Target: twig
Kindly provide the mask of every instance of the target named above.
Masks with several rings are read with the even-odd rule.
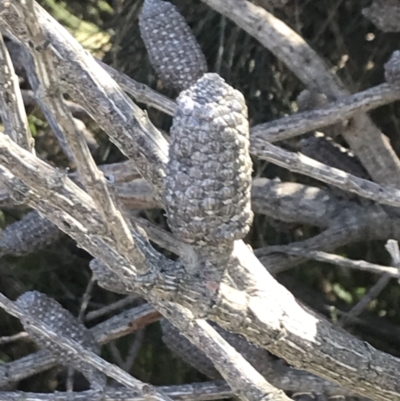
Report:
[[[397,278],[399,274],[397,268],[370,263],[363,260],[352,260],[341,256],[320,251],[310,250],[289,245],[287,246],[278,246],[273,248],[270,252],[277,253],[281,252],[292,255],[296,255],[306,257],[307,259],[311,259],[326,263],[369,272],[376,274],[383,274],[387,275],[391,278]]]
[[[175,386],[166,386],[154,387],[159,391],[177,401],[207,401],[230,398],[233,396],[233,392],[225,382],[219,381],[197,383]],[[99,396],[97,392],[89,391],[70,393],[57,392],[52,394],[44,393],[31,393],[14,391],[16,392],[0,392],[0,399],[3,401],[92,401],[98,401]],[[148,401],[148,395],[142,396],[138,395],[137,392],[124,388],[114,388],[108,387],[103,395],[105,401]]]
[[[10,336],[8,336],[0,337],[0,345],[2,345],[10,343],[15,341],[24,340],[28,338],[30,336],[25,332],[21,332],[14,335]]]
[[[104,307],[88,313],[85,317],[85,321],[90,321],[115,311],[119,309],[121,309],[137,300],[141,296],[134,294],[133,295],[129,295],[122,299],[118,301]]]
[[[85,292],[83,295],[82,299],[78,316],[78,320],[82,322],[85,320],[84,317],[86,311],[91,297],[94,286],[96,282],[96,281],[93,276],[92,276],[89,281],[86,288]]]
[[[384,187],[370,181],[360,178],[323,164],[302,154],[297,154],[287,151],[260,139],[256,139],[251,144],[251,150],[253,155],[285,168],[291,171],[306,175],[341,189],[375,201],[379,203],[400,207],[400,190],[390,187]]]
[[[387,84],[383,84],[349,96],[339,98],[338,100],[316,109],[299,113],[270,122],[257,125],[251,128],[251,138],[260,138],[271,143],[291,138],[336,123],[346,121],[358,113],[369,111],[373,109],[395,101],[400,98],[400,93]]]
[[[31,54],[24,48],[20,48],[23,53],[24,64],[24,68],[27,74],[27,77],[35,95],[35,98],[52,131],[60,147],[65,154],[72,163],[76,162],[75,161],[73,155],[69,147],[62,128],[60,124],[55,117],[51,109],[47,105],[40,94],[41,88],[41,84],[37,75],[34,60]]]
[[[372,300],[376,298],[387,285],[392,277],[388,272],[385,272],[373,286],[369,290],[363,297],[347,314],[343,315],[338,324],[343,327],[347,325],[364,311]],[[385,247],[392,257],[392,264],[396,267],[397,271],[397,279],[399,279],[400,254],[397,241],[392,240],[388,240]]]
[[[354,318],[359,316],[368,306],[370,302],[374,300],[382,291],[387,285],[392,277],[389,274],[385,273],[379,279],[368,291],[356,305],[354,305],[350,311],[342,316],[337,325],[344,327],[351,323],[354,319]]]
[[[125,74],[118,71],[96,58],[97,63],[108,72],[113,79],[120,85],[123,90],[133,96],[138,103],[143,103],[167,114],[173,116],[176,109],[176,104],[174,101],[154,90],[142,83],[137,82]]]
[[[129,347],[129,351],[127,352],[125,360],[124,360],[122,365],[122,369],[128,372],[130,372],[136,360],[137,355],[139,351],[145,337],[145,328],[142,328],[135,333],[135,337],[133,341],[131,343]]]
[[[15,73],[13,65],[2,35],[0,33],[0,96],[1,116],[6,134],[14,141],[22,147],[27,150],[34,153],[34,140],[30,131],[18,79]]]

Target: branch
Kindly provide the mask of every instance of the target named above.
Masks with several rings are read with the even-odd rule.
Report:
[[[310,374],[304,371],[297,370],[289,366],[283,361],[274,357],[267,351],[259,348],[250,343],[243,337],[224,330],[215,324],[211,324],[213,328],[240,353],[245,356],[249,363],[270,382],[275,386],[287,392],[306,392],[325,395],[323,396],[354,396],[355,394],[333,383]],[[221,377],[213,364],[205,355],[201,350],[193,346],[191,342],[182,335],[179,330],[169,323],[167,319],[162,319],[161,324],[163,336],[162,338],[164,343],[185,361],[207,376],[213,379],[218,379]]]
[[[174,386],[156,386],[155,389],[176,401],[205,401],[232,398],[233,394],[232,390],[223,382],[218,381],[213,382],[197,383]],[[3,401],[92,401],[98,401],[99,397],[98,393],[93,391],[73,392],[64,393],[58,392],[52,394],[44,393],[29,393],[16,391],[14,392],[0,392],[0,399]],[[102,395],[106,401],[120,401],[124,400],[135,401],[145,401],[149,400],[149,395],[140,396],[134,391],[124,388],[116,388],[108,387]]]
[[[349,192],[354,193],[362,197],[373,200],[379,203],[400,207],[400,190],[390,187],[385,187],[328,166],[301,154],[297,154],[284,150],[265,141],[256,138],[251,144],[252,154],[263,160],[266,160],[294,172],[306,175],[331,185]]]
[[[114,79],[123,90],[133,96],[138,103],[143,103],[150,107],[152,107],[165,113],[171,116],[174,115],[176,108],[176,103],[169,98],[152,89],[145,84],[137,82],[125,74],[116,70],[110,66],[101,61],[96,59],[100,66],[107,71],[110,76]]]
[[[320,251],[316,251],[291,245],[286,246],[280,246],[272,247],[271,253],[277,253],[282,252],[291,255],[296,255],[319,261],[325,263],[327,263],[352,269],[366,271],[375,274],[386,274],[393,278],[398,278],[399,274],[398,269],[394,267],[380,265],[364,261],[365,260],[352,260],[341,256]]]
[[[233,390],[235,394],[248,401],[260,401],[264,399],[270,399],[274,401],[290,401],[283,391],[276,388],[263,378],[243,356],[238,352],[213,328],[204,319],[195,319],[192,313],[187,309],[180,306],[179,305],[157,306],[161,313],[171,321],[179,330],[186,337],[195,345],[206,354]]]
[[[269,122],[256,125],[251,130],[251,139],[259,138],[272,143],[295,137],[306,133],[335,123],[344,122],[359,113],[369,111],[400,99],[400,93],[392,88],[389,84],[383,84],[349,96],[343,97],[322,107],[309,111],[302,112]]]
[[[33,188],[30,194],[31,198],[28,203],[73,238],[83,247],[94,256],[98,257],[115,270],[133,291],[138,285],[135,279],[138,269],[153,272],[148,276],[148,280],[163,266],[174,264],[156,251],[143,236],[136,231],[131,232],[135,240],[135,246],[140,254],[144,253],[143,267],[139,264],[127,266],[125,259],[128,255],[117,255],[115,251],[115,243],[111,241],[102,218],[97,211],[91,198],[67,177],[33,156],[16,145],[3,134],[0,134],[0,157],[4,166],[12,170],[15,175]],[[11,176],[9,181],[5,182],[11,192],[16,190],[15,182]],[[3,181],[7,178],[3,172]]]
[[[229,274],[239,278],[251,277],[251,296],[248,290],[235,289],[226,282],[221,283],[219,295],[210,317],[225,329],[241,334],[253,343],[268,350],[294,366],[334,381],[367,397],[377,400],[400,400],[400,394],[397,390],[397,372],[400,367],[400,359],[377,350],[368,344],[359,340],[345,332],[335,330],[329,322],[303,309],[285,288],[277,284],[244,243],[239,241],[235,244],[234,255],[239,263],[234,270],[229,270]]]

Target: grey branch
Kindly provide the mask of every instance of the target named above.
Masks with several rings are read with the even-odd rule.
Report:
[[[251,130],[251,138],[261,138],[271,143],[291,138],[315,130],[330,126],[337,123],[345,122],[353,117],[358,113],[365,112],[395,101],[400,98],[400,93],[387,84],[382,84],[367,90],[351,95],[341,97],[337,100],[309,111],[304,111],[279,119],[269,122],[256,125]]]
[[[271,253],[278,253],[280,252],[292,255],[304,256],[304,257],[322,262],[353,269],[367,271],[376,274],[386,274],[392,278],[398,278],[399,273],[397,268],[388,266],[377,265],[377,264],[367,262],[363,260],[353,260],[337,255],[321,251],[315,251],[290,245],[288,246],[277,246],[270,249]]]
[[[306,175],[336,187],[383,204],[400,207],[400,190],[390,187],[384,187],[371,181],[363,179],[328,166],[301,154],[297,154],[285,150],[260,139],[256,139],[251,144],[252,153],[261,159],[269,161],[275,164],[286,168],[291,171]]]
[[[221,381],[216,381],[212,382],[196,383],[175,386],[166,386],[154,387],[159,391],[177,401],[207,401],[232,398],[233,394],[228,385]],[[29,393],[15,391],[17,392],[0,392],[0,399],[3,401],[52,401],[98,401],[99,397],[98,392],[91,391],[63,393],[59,392],[51,394],[45,393]],[[124,388],[112,388],[108,387],[102,394],[104,401],[148,401],[148,395],[140,396],[134,391]]]

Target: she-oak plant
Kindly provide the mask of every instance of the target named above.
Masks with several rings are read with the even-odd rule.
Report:
[[[0,162],[1,180],[13,201],[29,205],[94,256],[91,267],[99,284],[115,292],[140,294],[209,358],[235,394],[245,400],[289,400],[287,395],[255,370],[207,321],[212,321],[228,331],[242,335],[251,343],[278,356],[294,366],[336,383],[330,385],[346,395],[358,394],[377,400],[400,400],[398,381],[400,359],[379,351],[343,331],[336,330],[329,322],[302,307],[286,289],[277,283],[253,252],[242,240],[251,225],[250,191],[260,183],[251,180],[250,154],[323,181],[328,184],[389,206],[400,207],[399,175],[400,163],[393,151],[363,111],[400,98],[397,88],[397,52],[387,66],[388,84],[330,103],[319,109],[249,129],[244,97],[215,74],[206,73],[204,58],[181,17],[169,3],[159,0],[145,0],[140,23],[144,39],[155,68],[165,83],[181,91],[176,104],[149,91],[144,95],[161,109],[171,111],[174,117],[169,144],[143,111],[130,100],[106,70],[39,6],[31,0],[4,1],[0,2],[0,22],[5,33],[25,46],[27,67],[32,63],[30,81],[39,80],[35,94],[41,107],[52,117],[77,166],[80,185],[36,157],[11,62],[2,41],[2,116],[6,134],[0,134]],[[31,338],[48,351],[44,357],[50,365],[56,363],[72,366],[84,373],[91,383],[91,390],[83,395],[87,399],[128,397],[169,399],[175,395],[171,389],[156,389],[139,381],[97,355],[96,339],[59,305],[43,294],[31,292],[12,302],[0,294],[0,306],[20,319]],[[95,164],[82,134],[77,128],[62,93],[68,93],[105,131],[153,189],[156,202],[165,208],[173,236],[132,217],[111,195],[112,180],[107,180]],[[203,0],[209,5],[233,20],[269,48],[314,89],[325,89],[329,100],[347,94],[340,81],[328,71],[316,54],[298,38],[298,49],[288,48],[289,35],[269,12],[244,0]],[[299,135],[317,127],[334,124],[352,118],[352,122],[342,133],[375,183],[274,146],[270,142]],[[176,263],[152,248],[149,238],[174,251],[181,257]],[[126,386],[126,391],[108,388],[103,373]],[[351,134],[366,127],[367,145]],[[24,394],[3,392],[0,399],[24,399]],[[329,387],[329,383],[314,377],[314,385]],[[130,81],[113,72],[124,88]],[[65,393],[65,399],[81,395]],[[168,23],[163,25],[158,18],[168,18]],[[302,56],[312,61],[302,64]]]

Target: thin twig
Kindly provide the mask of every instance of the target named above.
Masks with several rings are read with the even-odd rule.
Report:
[[[154,387],[159,391],[177,401],[207,401],[230,398],[233,396],[233,392],[225,382],[221,381],[214,381],[212,382],[197,383],[174,386],[166,386]],[[88,391],[69,393],[56,392],[52,394],[44,393],[33,393],[15,391],[11,392],[0,392],[0,399],[3,401],[92,401],[98,401],[99,397],[98,392]],[[116,388],[108,387],[103,394],[105,401],[148,401],[149,395],[141,396],[136,392],[125,388]]]
[[[96,282],[96,279],[92,276],[89,281],[86,288],[85,292],[82,298],[82,299],[78,316],[78,320],[82,322],[85,320],[84,317],[86,311],[91,297],[94,286]]]
[[[15,341],[24,340],[25,340],[30,336],[24,331],[11,336],[8,336],[0,337],[0,345],[2,345],[10,343]]]
[[[29,151],[34,153],[34,140],[30,131],[29,125],[25,110],[22,96],[19,84],[18,78],[15,73],[13,65],[2,35],[0,33],[0,96],[1,116],[5,131],[7,135],[20,146]]]
[[[133,295],[129,295],[122,299],[104,307],[88,313],[85,317],[85,321],[90,321],[115,311],[131,304],[139,298],[140,298],[140,295],[134,294]]]
[[[351,310],[348,313],[344,314],[338,322],[338,325],[344,327],[348,325],[366,309],[371,301],[373,301],[382,291],[388,284],[392,277],[389,274],[385,273],[378,280],[367,292],[357,304],[353,306]]]
[[[274,249],[270,251],[274,253],[279,253],[279,252],[288,254],[301,256],[318,261],[348,268],[370,272],[376,274],[382,274],[387,275],[391,278],[397,278],[399,274],[397,268],[379,265],[364,261],[365,260],[352,260],[338,255],[327,253],[327,252],[311,250],[288,245],[289,246],[279,246],[272,248]]]
[[[123,90],[133,96],[138,103],[143,103],[150,107],[152,107],[165,113],[172,116],[174,115],[176,108],[176,103],[172,100],[152,89],[146,85],[138,82],[129,77],[125,74],[118,71],[101,61],[96,59],[99,65],[106,70],[115,81],[120,85]]]
[[[400,92],[395,90],[389,84],[383,84],[355,94],[341,98],[322,107],[309,111],[300,112],[286,117],[269,122],[253,126],[251,130],[251,138],[260,138],[271,143],[287,139],[304,134],[310,131],[317,130],[321,128],[332,124],[346,121],[358,113],[372,110],[400,99]]]
[[[342,317],[338,323],[340,325],[343,327],[347,325],[362,313],[367,307],[370,302],[376,298],[387,285],[392,277],[387,271],[379,279],[369,290],[357,304],[346,314]],[[400,276],[399,270],[400,264],[400,254],[398,244],[398,242],[393,240],[388,240],[385,247],[392,257],[392,264],[396,267],[397,271],[397,280]]]
[[[131,343],[129,347],[129,351],[127,352],[126,357],[121,367],[124,371],[130,372],[136,360],[139,351],[145,337],[145,332],[146,328],[142,328],[135,333],[135,337],[133,341]]]
[[[372,182],[344,172],[335,168],[330,167],[306,156],[300,153],[295,153],[287,151],[261,139],[257,138],[251,144],[251,152],[262,160],[266,160],[291,171],[306,175],[341,189],[375,201],[379,203],[400,207],[400,191],[392,187],[384,187]]]

